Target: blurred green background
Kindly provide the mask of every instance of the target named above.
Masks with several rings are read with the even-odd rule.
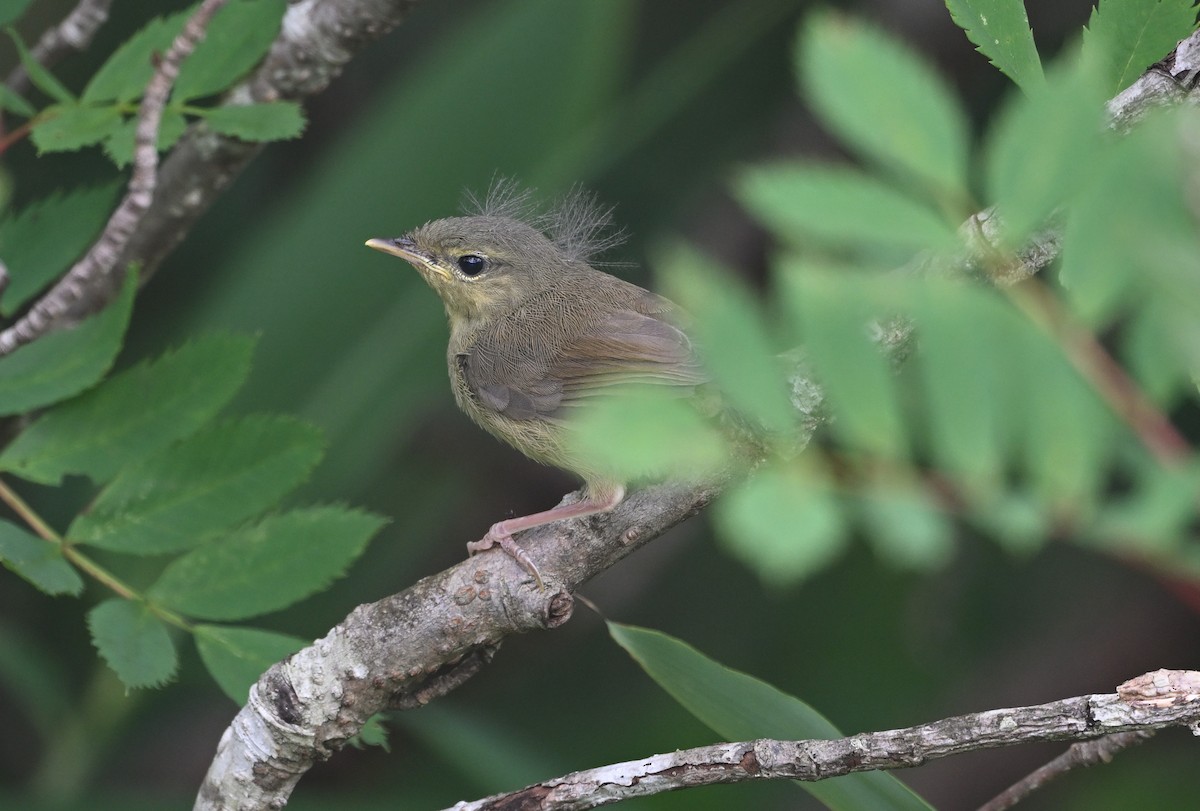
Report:
[[[258,624],[307,637],[321,636],[358,603],[375,600],[462,558],[465,544],[498,518],[548,507],[575,485],[567,475],[536,466],[475,428],[454,406],[444,372],[445,325],[440,303],[408,268],[361,245],[454,212],[463,189],[484,190],[495,174],[513,176],[551,196],[578,182],[596,191],[632,238],[610,258],[635,263],[622,274],[652,287],[644,256],[664,236],[685,236],[758,284],[771,246],[725,191],[734,169],[780,154],[842,159],[795,96],[791,47],[807,4],[798,0],[477,0],[425,0],[402,26],[355,59],[328,91],[308,104],[310,124],[302,140],[269,146],[170,258],[138,300],[125,363],[205,332],[227,328],[261,335],[254,371],[236,409],[296,412],[326,429],[329,455],[299,499],[360,504],[394,519],[347,577],[324,594]],[[798,589],[769,591],[714,544],[701,516],[589,584],[585,591],[613,619],[659,628],[809,701],[847,732],[903,726],[965,712],[1102,691],[1151,668],[1195,666],[1196,615],[1160,579],[1125,563],[1061,544],[1019,560],[965,534],[950,565],[931,575],[895,571],[862,547]],[[304,778],[290,808],[395,809],[442,807],[568,771],[714,741],[714,735],[672,702],[608,639],[600,622],[582,608],[566,629],[507,641],[490,668],[448,698],[392,722],[391,752],[346,750]],[[0,808],[187,808],[234,708],[211,681],[187,644],[179,680],[163,690],[125,694],[91,650],[77,601],[47,599],[11,575],[0,573],[0,804]],[[1102,768],[1070,776],[1022,806],[1031,809],[1186,807],[1195,798],[1194,745],[1176,730]],[[954,25],[939,0],[840,2],[919,48],[957,87],[980,124],[1008,87]],[[1041,745],[951,759],[900,775],[939,808],[972,808],[1062,749]],[[98,151],[36,158],[27,142],[3,156],[19,202],[113,173]],[[792,784],[762,784],[695,790],[628,804],[644,809],[809,808],[817,805]],[[90,51],[56,71],[74,88],[145,19],[145,4],[118,3]],[[1029,3],[1031,23],[1045,55],[1085,22],[1090,2]],[[87,488],[79,482],[62,489],[25,491],[50,516],[75,507]],[[28,40],[74,3],[42,0],[21,21]]]

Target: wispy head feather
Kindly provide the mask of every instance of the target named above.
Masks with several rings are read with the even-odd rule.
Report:
[[[463,213],[474,216],[509,218],[523,222],[541,231],[568,260],[597,264],[596,257],[624,243],[627,237],[624,232],[613,228],[613,208],[600,205],[593,194],[577,185],[546,209],[540,209],[534,199],[534,190],[523,186],[512,178],[496,177],[482,200],[469,190],[464,194]]]

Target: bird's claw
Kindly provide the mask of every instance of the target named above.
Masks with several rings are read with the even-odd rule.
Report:
[[[481,540],[466,543],[469,555],[473,555],[491,548],[497,546],[516,561],[533,576],[539,591],[544,590],[544,584],[540,572],[523,548],[518,545],[513,539],[511,533],[504,529],[500,524],[495,524]]]

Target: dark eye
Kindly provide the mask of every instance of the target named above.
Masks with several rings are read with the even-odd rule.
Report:
[[[472,254],[467,254],[460,257],[457,263],[461,271],[468,276],[473,276],[477,275],[484,270],[486,262],[484,258],[480,256]]]

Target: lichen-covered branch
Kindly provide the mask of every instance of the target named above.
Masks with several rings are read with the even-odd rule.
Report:
[[[50,67],[71,51],[82,51],[86,49],[99,29],[107,19],[112,0],[80,0],[76,7],[57,25],[45,31],[30,51],[34,60],[46,67]],[[17,64],[4,82],[13,92],[22,93],[29,87],[29,76],[23,65]]]
[[[1175,693],[1168,701],[1141,700],[1119,693],[1087,695],[1040,705],[985,711],[903,729],[864,733],[835,740],[761,740],[720,744],[673,752],[565,775],[513,792],[455,805],[453,811],[495,811],[518,808],[530,811],[580,811],[628,799],[701,785],[783,779],[817,781],[858,772],[905,768],[972,751],[1043,741],[1104,739],[1114,735],[1144,735],[1144,731],[1174,726],[1200,726],[1200,696],[1194,692]],[[1170,672],[1200,679],[1200,672],[1158,671],[1139,680]]]
[[[509,556],[497,550],[472,557],[451,568],[421,580],[403,592],[356,609],[321,640],[270,668],[251,689],[248,701],[225,732],[195,803],[197,811],[243,811],[281,807],[309,766],[334,754],[377,711],[421,705],[458,685],[478,669],[509,634],[559,627],[571,617],[574,591],[590,579],[704,507],[720,489],[720,481],[701,484],[665,484],[634,492],[613,512],[540,528],[521,535],[521,542],[542,573],[546,589],[538,590],[530,574]]]

